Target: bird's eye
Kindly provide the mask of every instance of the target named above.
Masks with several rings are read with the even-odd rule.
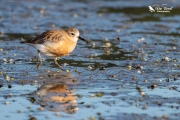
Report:
[[[70,32],[71,36],[72,36],[76,35],[72,32],[71,34]]]

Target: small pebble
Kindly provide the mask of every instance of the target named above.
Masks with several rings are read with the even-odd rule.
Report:
[[[166,115],[163,115],[162,117],[163,119],[167,119],[170,118]]]
[[[116,78],[116,75],[112,75],[112,78]]]
[[[117,29],[117,32],[121,32],[121,30],[119,29]]]
[[[92,43],[92,48],[95,48],[96,47],[96,43]]]
[[[101,70],[105,70],[107,69],[103,66],[102,66],[98,69]]]
[[[72,17],[78,17],[78,14],[76,13],[72,15],[74,16]]]
[[[111,47],[111,43],[107,42],[109,43],[105,43],[105,47]]]
[[[95,97],[95,94],[91,94],[90,97]]]
[[[145,95],[145,92],[140,92],[140,93],[142,96]]]
[[[136,76],[135,76],[131,78],[133,79],[131,80],[136,80]]]
[[[162,58],[163,61],[167,61],[168,63],[169,59],[168,57],[166,57]]]
[[[82,98],[83,96],[80,94],[77,95],[78,98]]]
[[[43,111],[45,109],[43,107],[39,107],[38,109],[39,111]]]
[[[9,59],[9,63],[13,63],[15,61],[13,59]]]
[[[133,68],[131,67],[133,66],[129,65],[126,67],[130,70]]]
[[[5,102],[5,105],[9,105],[9,102]]]
[[[176,47],[174,46],[171,48],[174,50],[176,50]]]
[[[144,82],[148,82],[148,80],[144,80]]]
[[[4,54],[8,54],[7,50],[5,53],[4,51]]]
[[[3,62],[7,62],[7,59],[5,58],[4,57]]]
[[[166,82],[169,82],[171,80],[168,78],[166,78]]]
[[[88,69],[92,69],[92,67],[90,66],[88,66]]]
[[[97,93],[96,96],[98,97],[102,97],[104,95],[101,93]]]
[[[23,113],[23,110],[18,110],[18,113]]]
[[[0,52],[4,51],[2,50],[4,49],[0,48]]]
[[[174,81],[178,80],[178,75],[176,73],[174,76]]]
[[[137,103],[136,106],[137,107],[139,107],[141,105]]]
[[[142,72],[139,70],[136,72],[140,74]]]
[[[91,115],[90,120],[95,120],[95,118],[96,117],[92,116]]]
[[[60,113],[55,113],[55,116],[60,116]]]
[[[37,120],[35,117],[31,116],[30,116],[29,120]]]

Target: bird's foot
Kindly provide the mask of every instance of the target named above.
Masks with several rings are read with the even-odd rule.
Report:
[[[42,62],[41,60],[37,66],[37,70],[38,69],[41,67],[42,63]]]

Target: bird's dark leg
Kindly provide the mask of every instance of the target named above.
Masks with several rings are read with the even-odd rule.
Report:
[[[41,57],[39,49],[38,52],[39,61],[42,62],[42,58]]]
[[[37,69],[39,69],[42,64],[42,60],[39,49],[38,51],[39,61],[40,61],[38,65],[37,64]]]
[[[57,57],[54,58],[54,63],[61,69],[64,71],[66,70],[60,66],[57,62]]]

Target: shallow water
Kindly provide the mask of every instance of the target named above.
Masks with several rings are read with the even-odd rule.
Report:
[[[18,119],[49,119],[53,120],[60,119],[73,119],[77,120],[82,119],[88,119],[92,120],[97,119],[148,119],[179,119],[180,115],[179,109],[180,105],[180,76],[179,72],[180,68],[180,38],[180,27],[178,23],[180,23],[180,2],[166,0],[162,2],[137,0],[139,1],[110,1],[106,0],[100,1],[80,1],[82,0],[60,2],[56,0],[33,0],[29,1],[17,0],[5,0],[0,3],[0,93],[0,106],[1,119],[5,120]],[[52,59],[44,58],[43,64],[37,71],[36,66],[38,64],[37,57],[37,50],[30,46],[24,44],[20,44],[20,40],[27,40],[32,39],[43,32],[48,29],[56,29],[65,27],[75,27],[79,29],[82,37],[86,38],[88,42],[79,41],[75,50],[70,55],[57,60],[68,72],[63,72],[57,68]],[[148,6],[156,4],[160,5],[165,4],[169,7],[174,7],[169,13],[150,12]]]

